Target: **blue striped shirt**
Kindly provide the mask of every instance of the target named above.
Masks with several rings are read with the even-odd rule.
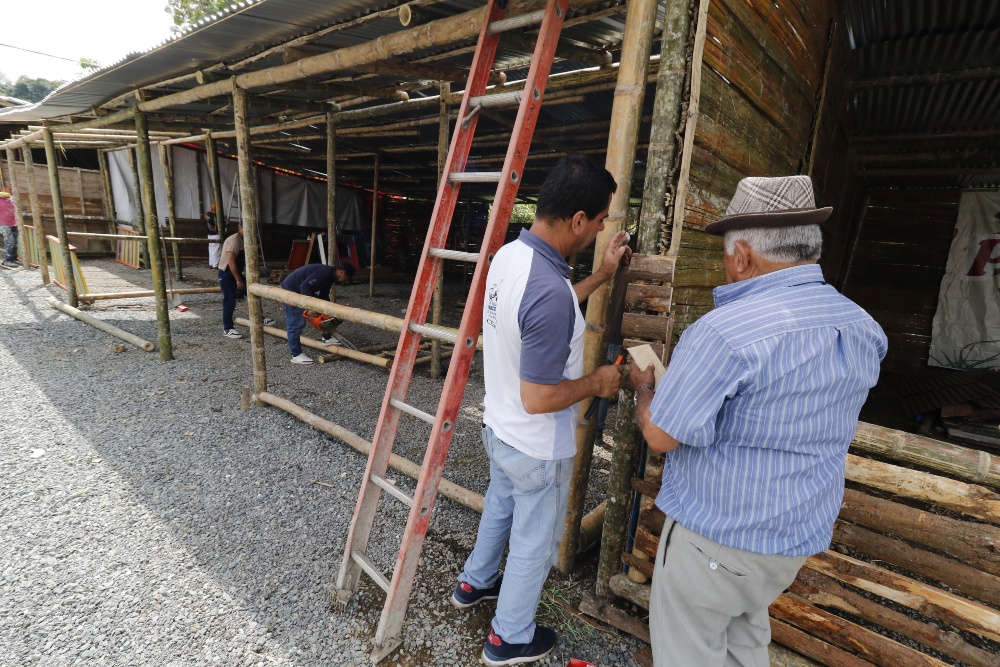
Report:
[[[667,455],[656,506],[688,529],[724,545],[762,554],[811,555],[828,549],[843,497],[845,455],[854,433],[860,408],[878,377],[880,362],[887,350],[887,339],[878,324],[863,310],[824,282],[819,265],[800,265],[714,289],[716,308],[684,331],[651,404],[652,422],[682,444]]]

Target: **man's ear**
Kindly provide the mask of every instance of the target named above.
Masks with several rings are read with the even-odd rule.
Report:
[[[570,225],[571,229],[575,235],[580,235],[589,219],[585,211],[581,210],[574,214],[570,221]]]
[[[742,275],[748,273],[752,270],[753,261],[751,249],[747,243],[743,241],[737,241],[734,245],[735,266],[738,274]]]

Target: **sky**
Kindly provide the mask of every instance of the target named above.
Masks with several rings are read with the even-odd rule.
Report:
[[[13,82],[22,74],[32,78],[67,80],[75,78],[80,74],[79,58],[95,59],[104,66],[114,63],[130,52],[145,50],[170,36],[171,18],[164,10],[167,0],[92,0],[88,2],[77,0],[20,0],[22,18],[46,19],[44,23],[36,23],[36,29],[20,30],[16,20],[6,22],[7,28],[0,37],[0,72]],[[30,53],[22,49],[48,54]]]

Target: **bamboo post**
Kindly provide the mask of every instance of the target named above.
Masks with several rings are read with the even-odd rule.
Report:
[[[125,150],[132,173],[133,179],[135,210],[135,217],[134,222],[141,235],[146,235],[145,209],[150,204],[143,201],[141,179],[139,172],[138,161],[131,148],[126,147]],[[140,244],[142,255],[142,261],[146,267],[151,267],[151,260],[147,243]],[[155,202],[152,203],[155,211]]]
[[[165,191],[166,215],[171,237],[176,237],[174,186],[173,173],[173,159],[172,148],[161,143],[158,147],[159,156],[165,183]],[[178,243],[172,241],[172,249],[175,273],[179,281],[183,281],[183,272]]]
[[[440,94],[440,99],[438,123],[438,139],[437,162],[438,190],[440,190],[448,152],[449,126],[449,108],[445,100],[446,96],[450,93],[450,83],[442,83],[439,88]],[[436,326],[441,323],[444,271],[443,266],[443,260],[437,259],[442,265],[437,271],[432,302],[432,324]],[[439,379],[442,371],[441,343],[434,339],[431,348],[431,363],[430,374],[433,379]]]
[[[338,261],[337,237],[336,202],[336,139],[334,114],[329,112],[326,116],[327,132],[327,149],[326,162],[327,184],[327,241],[328,247],[327,256],[329,265],[336,265]]]
[[[637,235],[637,252],[644,254],[657,254],[659,247],[668,177],[674,163],[676,153],[674,137],[680,121],[680,102],[683,96],[686,73],[686,55],[690,26],[690,16],[686,2],[669,2],[666,8],[647,162],[646,175]],[[609,599],[612,594],[609,583],[611,577],[620,572],[620,556],[626,543],[632,497],[631,482],[643,436],[634,420],[634,391],[622,386],[619,396],[612,460],[608,484],[608,508],[606,513],[596,585],[596,595],[601,599]]]
[[[371,244],[369,274],[370,297],[374,297],[374,276],[376,248],[377,217],[378,203],[379,169],[379,156],[376,154],[374,158],[373,200],[372,211],[371,234]]]
[[[53,307],[87,324],[127,342],[145,351],[149,352],[154,349],[154,344],[108,323],[93,317],[81,311],[74,307],[64,304],[53,297],[48,297],[47,302]]]
[[[627,13],[609,134],[610,139],[606,167],[616,177],[618,188],[611,201],[609,215],[595,243],[593,269],[598,269],[612,237],[622,229],[627,218],[633,169],[654,28],[656,24],[657,0],[633,0]],[[575,563],[594,443],[595,420],[580,418],[576,428],[576,451],[567,512],[565,536],[561,544],[557,568],[567,574]],[[584,333],[583,374],[589,374],[602,364],[607,351],[606,326],[614,281],[609,281],[589,295],[586,316],[587,326]]]
[[[9,185],[14,205],[16,221],[18,226],[18,239],[20,251],[24,259],[23,264],[24,267],[30,267],[30,261],[29,251],[27,243],[27,234],[23,217],[23,204],[20,200],[20,193],[16,178],[14,171],[15,159],[13,149],[9,148],[5,150],[8,167],[8,172],[10,179]]]
[[[30,144],[26,143],[22,149],[22,154],[26,170],[31,210],[36,246],[38,250],[39,265],[44,285],[50,284],[47,250],[43,228],[41,208],[39,203],[35,178],[35,172]]]
[[[101,178],[103,211],[108,221],[108,227],[109,233],[116,233],[116,215],[114,207],[114,202],[107,156],[107,152],[100,149],[97,153],[99,168]]]
[[[43,136],[50,186],[50,191],[56,230],[65,269],[65,287],[68,293],[69,305],[74,308],[78,306],[78,294],[72,260],[72,253],[66,231],[60,180],[55,147],[51,131],[44,129]]]
[[[136,143],[137,167],[141,179],[142,197],[145,203],[143,209],[145,217],[145,232],[148,238],[146,245],[154,291],[156,292],[156,307],[159,351],[161,360],[168,361],[173,359],[168,304],[165,277],[165,262],[161,250],[161,242],[154,195],[152,164],[146,116],[141,112],[136,112],[134,117],[137,139]]]
[[[206,134],[206,156],[209,170],[212,199],[216,214],[216,224],[219,238],[217,242],[221,245],[224,241],[227,234],[227,216],[223,209],[223,198],[221,188],[221,181],[215,136],[209,130]]]
[[[249,105],[246,91],[236,86],[234,77],[233,92],[233,105],[236,131],[241,211],[246,260],[247,285],[257,284],[260,279],[260,252],[258,238],[258,216],[254,186],[249,127]],[[250,322],[250,330],[254,385],[254,394],[258,395],[267,391],[266,355],[264,347],[263,314],[261,297],[248,291],[247,299]],[[263,404],[259,400],[254,403],[259,407]]]

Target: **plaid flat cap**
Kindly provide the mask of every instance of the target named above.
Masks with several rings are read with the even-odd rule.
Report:
[[[741,179],[725,214],[721,219],[706,226],[704,231],[711,234],[720,235],[730,230],[757,227],[779,227],[820,224],[826,221],[832,213],[832,207],[816,208],[811,178],[804,175],[779,177],[749,177]]]

